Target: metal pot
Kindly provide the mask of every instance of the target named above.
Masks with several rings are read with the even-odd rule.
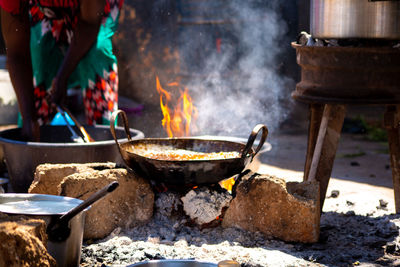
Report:
[[[247,144],[222,140],[211,140],[199,138],[147,138],[135,140],[131,140],[128,130],[129,129],[128,122],[125,112],[119,110],[114,112],[111,119],[110,128],[122,157],[126,164],[136,172],[146,178],[169,185],[187,185],[214,184],[224,179],[229,178],[243,171],[254,158],[257,153],[261,150],[268,134],[268,130],[266,126],[261,124],[255,126],[248,139]],[[188,152],[203,153],[206,157],[202,159],[160,159],[141,154],[141,150],[145,150],[149,152],[154,152],[158,151],[167,156],[172,152],[182,150]],[[114,120],[121,114],[128,137],[128,142],[120,144],[115,137]],[[220,152],[225,153],[236,152],[238,156],[236,157],[219,158],[209,159],[207,155]],[[259,133],[262,133],[258,146],[253,150],[254,142]]]
[[[70,267],[79,266],[81,254],[85,218],[86,212],[92,204],[117,188],[119,184],[114,182],[96,192],[84,201],[74,198],[60,196],[40,194],[28,194],[10,193],[0,194],[0,212],[12,215],[23,215],[44,220],[47,226],[47,233],[48,237],[47,248],[48,252],[56,261],[58,267]]]
[[[394,0],[311,0],[311,19],[310,23],[312,36],[316,38],[368,38],[391,39],[400,39],[400,1]]]
[[[68,211],[82,203],[83,201],[78,199],[66,197],[50,195],[34,194],[4,193],[6,194],[0,194],[0,212],[1,212],[11,215],[25,215],[29,217],[41,219],[45,221],[46,225],[50,225]],[[86,210],[85,210],[72,218],[69,222],[69,228],[71,229],[71,233],[68,238],[60,242],[54,242],[49,239],[47,243],[47,249],[49,253],[56,261],[58,266],[78,266],[80,259]]]
[[[103,125],[85,126],[88,133],[97,141],[88,143],[72,143],[70,139],[71,134],[66,126],[40,126],[41,138],[40,142],[29,142],[21,141],[21,128],[14,128],[0,131],[0,143],[3,147],[5,160],[10,178],[10,182],[13,192],[26,193],[33,180],[35,168],[40,164],[47,163],[79,163],[102,162],[110,162],[123,163],[110,131],[108,126]],[[133,139],[143,138],[144,134],[140,131],[133,129],[129,129],[131,135]],[[125,134],[123,129],[119,127],[115,130],[119,141],[124,141]]]

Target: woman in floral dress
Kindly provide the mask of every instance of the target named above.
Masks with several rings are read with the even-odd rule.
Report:
[[[113,111],[117,109],[118,95],[118,85],[117,62],[112,50],[112,37],[117,27],[119,15],[124,0],[0,0],[2,30],[7,51],[8,67],[12,83],[16,93],[22,118],[24,123],[22,129],[25,136],[31,139],[37,136],[37,126],[49,122],[55,113],[54,104],[62,104],[67,93],[67,89],[78,88],[82,89],[87,124],[107,124]]]

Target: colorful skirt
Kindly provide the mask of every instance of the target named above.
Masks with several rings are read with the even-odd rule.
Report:
[[[118,26],[118,20],[123,0],[107,0],[104,14],[96,42],[82,59],[68,80],[68,89],[81,90],[86,119],[86,123],[90,125],[99,124],[109,124],[110,118],[113,111],[117,110],[118,96],[118,83],[117,60],[112,50],[112,38]],[[53,9],[35,4],[31,4],[30,8],[31,30],[31,42],[30,40],[34,82],[34,98],[37,115],[41,124],[49,123],[57,111],[52,109],[48,99],[48,93],[51,88],[52,82],[58,72],[73,36],[73,32],[77,21],[77,8],[57,8]]]

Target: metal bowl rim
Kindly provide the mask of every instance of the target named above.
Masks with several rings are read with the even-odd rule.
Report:
[[[14,199],[23,201],[26,200],[30,199],[35,200],[43,200],[56,201],[65,200],[73,202],[75,202],[76,206],[77,206],[83,202],[84,201],[76,198],[75,198],[63,196],[44,194],[19,193],[2,193],[4,194],[0,194],[0,200],[3,199]],[[35,213],[13,212],[5,212],[3,213],[12,214],[33,215],[61,215],[66,213],[67,211],[66,212],[58,213],[49,213],[43,212]],[[89,210],[91,206],[90,206],[83,211],[85,211]],[[2,212],[1,209],[0,212]]]
[[[56,148],[65,147],[76,147],[107,146],[113,144],[116,142],[112,139],[103,141],[98,141],[87,143],[75,143],[71,142],[61,143],[36,142],[27,142],[10,139],[5,138],[0,136],[0,144],[10,144],[23,146],[27,145],[31,147],[52,147]],[[136,129],[130,128],[130,131],[136,134],[134,138],[138,138],[140,139],[144,138],[144,133]],[[97,128],[102,129],[108,129],[107,125],[96,125]],[[10,128],[0,132],[0,133],[10,131],[18,128]],[[117,141],[124,142],[128,141],[127,138],[122,138]],[[121,130],[125,129],[122,127],[116,127],[116,129]]]

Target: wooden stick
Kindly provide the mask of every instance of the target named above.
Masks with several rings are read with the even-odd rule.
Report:
[[[393,184],[395,205],[395,210],[398,215],[400,212],[400,164],[399,160],[400,156],[400,148],[399,117],[400,113],[399,111],[399,107],[389,105],[391,106],[386,106],[386,109],[384,117],[384,124],[388,134],[388,140],[390,152],[390,156],[392,173]]]
[[[332,106],[330,105],[325,105],[324,112],[323,110],[323,115],[319,129],[317,140],[314,151],[310,169],[309,172],[308,179],[306,180],[313,181],[317,181],[316,176],[318,165],[320,161],[321,154],[324,141],[328,125],[328,122],[331,114],[331,110]]]

